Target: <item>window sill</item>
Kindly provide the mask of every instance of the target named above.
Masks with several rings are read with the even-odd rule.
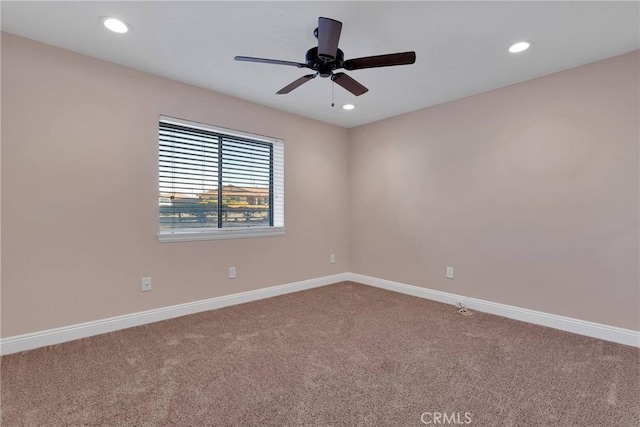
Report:
[[[161,232],[157,235],[160,243],[212,240],[267,237],[284,236],[286,229],[283,227],[272,227],[268,228],[236,229],[196,231],[188,230],[177,230],[169,232]]]

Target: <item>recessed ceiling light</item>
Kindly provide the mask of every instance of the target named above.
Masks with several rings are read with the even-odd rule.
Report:
[[[127,33],[129,29],[128,25],[124,22],[116,18],[111,17],[103,18],[103,23],[106,28],[116,33],[122,34]]]
[[[346,104],[341,107],[345,110],[353,110],[355,107],[355,105],[351,104]]]
[[[518,53],[522,52],[526,50],[530,47],[530,43],[526,41],[522,41],[514,44],[509,48],[509,52],[512,53]]]

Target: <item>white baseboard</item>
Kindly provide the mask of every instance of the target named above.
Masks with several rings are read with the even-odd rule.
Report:
[[[5,355],[50,345],[57,344],[141,325],[206,311],[286,294],[299,291],[323,286],[348,280],[347,273],[333,275],[250,291],[171,306],[125,315],[47,330],[0,339],[0,354]]]
[[[346,281],[351,281],[418,297],[453,305],[461,301],[470,309],[596,338],[636,347],[640,347],[640,332],[512,306],[425,288],[354,273],[342,273],[333,275],[224,296],[130,314],[0,339],[0,354],[4,355],[70,341],[164,320],[272,297]]]
[[[348,280],[401,293],[454,305],[458,302],[463,302],[466,307],[472,310],[488,313],[530,323],[600,339],[636,347],[640,347],[640,331],[636,331],[542,312],[488,301],[425,288],[354,273],[347,273]]]

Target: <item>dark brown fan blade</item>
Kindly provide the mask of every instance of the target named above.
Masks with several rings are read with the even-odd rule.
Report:
[[[401,65],[407,65],[415,63],[416,55],[413,51],[411,52],[407,52],[391,54],[357,58],[344,61],[343,67],[347,70],[353,70]]]
[[[342,25],[341,22],[328,18],[320,17],[318,20],[318,28],[317,32],[318,44],[318,57],[324,61],[332,61],[336,58]]]
[[[302,77],[296,80],[283,88],[276,93],[277,94],[287,94],[293,90],[297,88],[308,81],[316,77],[316,74],[310,74]]]
[[[305,64],[289,61],[260,58],[241,56],[235,56],[234,60],[239,61],[252,62],[272,64],[278,65],[282,65],[295,66],[299,68],[303,68],[307,66]]]
[[[368,89],[346,74],[341,72],[333,74],[330,79],[356,96],[360,96],[368,91]]]

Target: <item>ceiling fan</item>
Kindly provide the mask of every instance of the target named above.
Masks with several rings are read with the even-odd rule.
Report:
[[[325,78],[329,77],[334,82],[353,94],[359,96],[367,92],[367,88],[343,72],[333,72],[338,69],[353,70],[411,64],[415,63],[416,57],[415,51],[373,56],[344,60],[344,53],[338,46],[342,25],[339,21],[321,16],[318,20],[318,25],[313,34],[318,40],[318,46],[310,48],[306,53],[305,63],[243,56],[236,56],[234,60],[241,61],[293,66],[300,68],[307,68],[313,70],[315,74],[308,74],[296,80],[278,91],[277,94],[286,94],[318,76]]]

